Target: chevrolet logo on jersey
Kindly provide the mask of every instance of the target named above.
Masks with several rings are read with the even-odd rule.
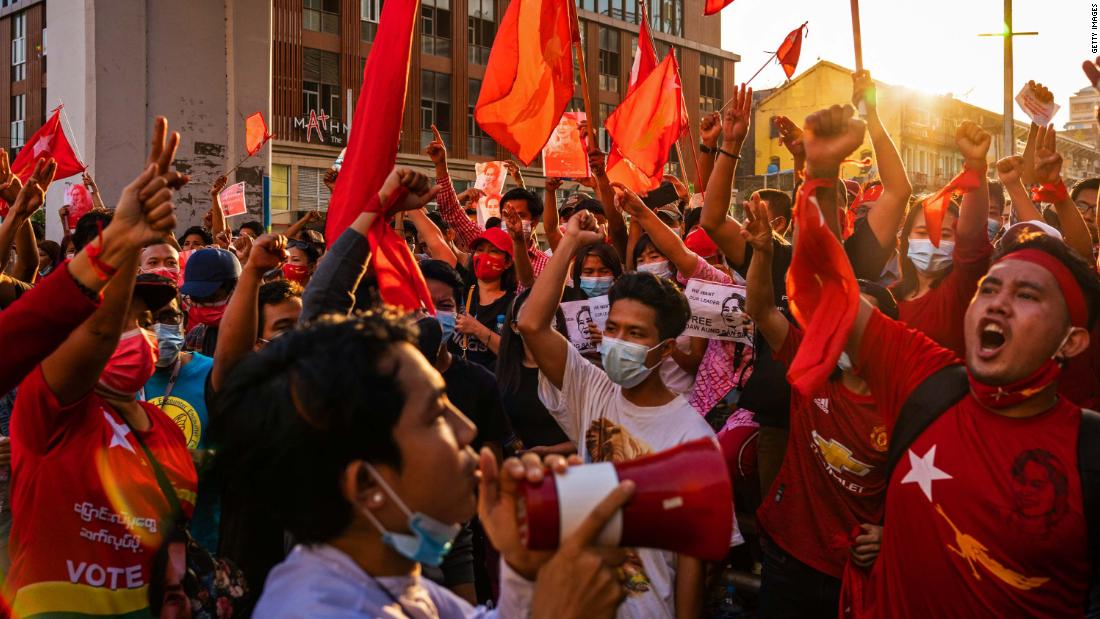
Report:
[[[833,439],[825,439],[813,430],[812,437],[818,453],[828,467],[836,472],[845,471],[860,477],[866,476],[871,471],[873,467],[852,457],[852,450]]]

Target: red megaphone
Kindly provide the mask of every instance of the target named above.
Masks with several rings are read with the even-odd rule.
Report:
[[[725,557],[731,540],[734,514],[731,484],[723,455],[714,438],[704,438],[685,443],[653,455],[622,463],[601,463],[570,467],[566,473],[548,478],[538,485],[524,484],[521,527],[525,545],[532,550],[555,550],[602,499],[623,480],[633,480],[636,486],[633,497],[606,525],[597,539],[597,545],[652,548],[672,551],[705,560],[718,561]]]

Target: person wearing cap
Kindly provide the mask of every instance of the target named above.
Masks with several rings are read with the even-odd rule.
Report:
[[[207,356],[212,356],[216,346],[218,329],[230,297],[241,274],[241,266],[237,258],[232,252],[217,248],[205,248],[197,251],[191,255],[185,266],[184,281],[179,293],[187,299],[188,328],[187,339],[189,349],[198,351]]]
[[[471,240],[472,266],[475,282],[467,288],[455,321],[455,333],[449,345],[452,353],[493,370],[500,341],[500,333],[507,310],[515,296],[517,286],[514,259],[516,243],[508,233],[499,228],[489,228]]]

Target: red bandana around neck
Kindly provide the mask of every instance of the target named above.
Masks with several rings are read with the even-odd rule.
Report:
[[[968,193],[981,187],[984,172],[964,166],[963,170],[944,187],[933,195],[924,200],[922,204],[929,238],[935,247],[939,247],[940,243],[942,223],[949,203],[955,193]]]
[[[971,392],[981,405],[988,409],[997,410],[1008,408],[1019,404],[1035,396],[1056,381],[1060,377],[1062,370],[1061,365],[1053,359],[1049,359],[1031,375],[1007,385],[994,387],[980,382],[972,376],[968,374]]]

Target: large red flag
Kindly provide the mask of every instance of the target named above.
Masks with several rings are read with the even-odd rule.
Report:
[[[669,150],[687,127],[687,117],[683,106],[681,81],[674,55],[671,51],[666,58],[616,109],[606,120],[605,127],[623,158],[628,159],[639,172],[649,178],[659,180],[669,156]]]
[[[822,179],[809,179],[800,187],[794,212],[798,237],[786,279],[791,311],[806,335],[788,370],[788,381],[803,397],[810,397],[824,386],[846,344],[847,338],[859,307],[859,288],[851,265],[843,247],[829,228],[813,194],[819,188],[832,188],[832,183]]]
[[[804,30],[808,27],[806,22],[791,32],[787,35],[776,53],[778,59],[783,68],[788,80],[792,77],[796,69],[799,59]]]
[[[631,71],[626,95],[630,96],[636,88],[658,65],[655,49],[647,19],[643,19],[640,26],[637,48]],[[642,13],[647,17],[648,13]]]
[[[389,226],[384,215],[388,205],[378,205],[377,193],[395,165],[404,110],[412,40],[420,0],[387,0],[384,4],[378,32],[365,65],[361,92],[357,103],[345,157],[329,206],[325,236],[329,245],[365,210],[382,210],[368,234],[372,250],[371,266],[377,276],[380,293],[384,302],[410,310],[432,306],[425,281],[406,245]]]
[[[643,194],[658,187],[660,179],[652,179],[642,172],[632,162],[624,159],[616,144],[612,144],[611,151],[608,156],[606,169],[610,181],[622,183],[637,193]],[[643,11],[643,18],[641,22],[637,48],[632,67],[627,90],[628,98],[644,80],[651,74],[658,64],[648,22],[648,15]]]
[[[571,0],[512,0],[505,13],[493,44],[475,111],[475,117],[481,128],[528,166],[539,154],[556,126],[574,92],[572,52],[571,46],[576,34],[568,4]]]
[[[26,142],[10,166],[12,173],[24,182],[30,177],[38,159],[53,157],[57,164],[55,179],[63,179],[85,171],[86,167],[77,157],[65,134],[60,119],[61,105],[53,111],[45,124]],[[5,202],[0,201],[0,217],[6,217],[9,207]]]

